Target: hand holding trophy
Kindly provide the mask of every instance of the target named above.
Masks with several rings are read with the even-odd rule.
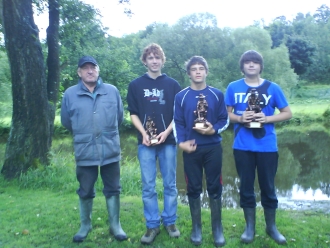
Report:
[[[151,146],[152,145],[153,145],[157,143],[158,143],[157,134],[157,127],[156,129],[155,124],[150,116],[148,116],[145,126],[146,128],[146,133],[148,134]]]
[[[250,95],[248,98],[248,106],[246,110],[247,111],[254,111],[254,113],[260,113],[262,109],[260,106],[260,102],[259,95],[257,90],[253,88],[253,89],[250,90]],[[251,122],[245,123],[244,126],[250,128],[262,128],[263,126],[263,124],[255,120],[257,119],[253,118]]]
[[[206,95],[205,97],[202,93],[200,95],[199,93],[199,98],[197,104],[197,108],[194,112],[194,113],[197,117],[194,122],[194,127],[199,128],[207,128],[206,121],[207,123],[206,117],[208,105],[207,101],[205,99]]]

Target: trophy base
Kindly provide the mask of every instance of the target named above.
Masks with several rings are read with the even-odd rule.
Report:
[[[207,128],[207,127],[204,122],[200,123],[196,123],[195,122],[194,127],[199,128]]]
[[[158,143],[158,139],[155,138],[150,140],[151,145],[153,145],[157,143]]]
[[[245,123],[244,126],[248,128],[262,128],[263,126],[263,124],[259,122],[248,122],[250,123]]]

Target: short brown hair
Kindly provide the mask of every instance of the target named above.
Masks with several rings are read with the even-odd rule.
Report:
[[[141,59],[142,63],[145,63],[146,61],[147,56],[151,53],[154,53],[152,54],[160,56],[164,64],[166,60],[166,59],[165,55],[161,46],[155,43],[152,43],[150,44],[144,48],[143,52],[140,59]]]
[[[243,73],[245,74],[244,69],[244,63],[248,61],[252,61],[252,62],[260,64],[260,74],[262,73],[263,69],[263,58],[261,54],[254,50],[249,50],[245,52],[244,52],[241,57],[239,61],[240,69],[242,72]]]
[[[199,64],[204,66],[207,73],[208,71],[208,65],[206,60],[201,56],[194,56],[189,59],[189,60],[185,62],[186,72],[189,76],[190,74],[190,68],[192,65]]]

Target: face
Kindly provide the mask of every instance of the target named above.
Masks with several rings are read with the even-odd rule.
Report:
[[[192,82],[192,83],[196,84],[200,84],[205,83],[207,75],[207,73],[206,69],[203,65],[199,64],[195,64],[190,67],[190,70],[189,75]]]
[[[82,67],[78,68],[78,74],[79,76],[85,84],[92,85],[96,84],[97,81],[99,76],[99,67],[91,63],[85,63]]]
[[[261,67],[260,64],[252,61],[245,61],[243,66],[244,74],[247,76],[256,76],[260,74]]]
[[[155,53],[150,53],[146,58],[145,64],[148,69],[149,72],[156,73],[160,72],[163,65],[163,62],[160,56],[158,55],[153,54]]]

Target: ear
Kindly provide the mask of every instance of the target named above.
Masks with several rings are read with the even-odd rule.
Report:
[[[78,67],[77,72],[78,76],[81,77],[80,67],[79,69]]]

